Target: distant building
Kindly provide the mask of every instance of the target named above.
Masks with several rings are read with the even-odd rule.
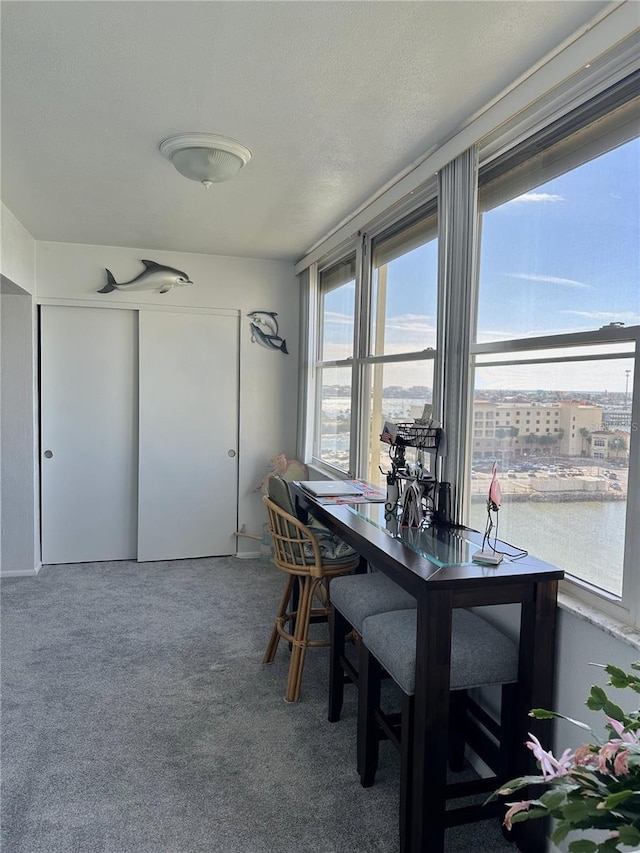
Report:
[[[589,440],[589,456],[596,459],[628,461],[629,447],[629,433],[622,430],[602,430],[591,433]]]
[[[631,409],[625,411],[621,410],[605,411],[603,417],[604,422],[612,429],[620,428],[625,430],[630,431],[631,427]]]
[[[590,434],[603,428],[603,407],[574,400],[556,402],[544,405],[526,400],[503,402],[495,402],[477,399],[474,403],[473,443],[472,447],[474,456],[505,458],[544,454],[548,455],[585,456],[590,455],[588,439]]]

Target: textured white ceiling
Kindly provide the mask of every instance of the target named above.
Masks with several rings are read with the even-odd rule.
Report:
[[[175,250],[252,257],[294,259],[410,163],[457,130],[474,113],[573,32],[611,4],[595,0],[451,2],[330,2],[323,0],[201,2],[146,0],[103,2],[2,2],[2,199],[36,239]],[[167,135],[191,131],[209,132],[236,138],[252,150],[253,158],[234,180],[207,190],[179,175],[157,149]]]

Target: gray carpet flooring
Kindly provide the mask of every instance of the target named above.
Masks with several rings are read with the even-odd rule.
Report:
[[[147,564],[124,562],[45,567],[36,578],[5,579],[2,583],[2,853],[312,853],[393,853],[397,852],[398,760],[390,745],[383,743],[377,783],[367,791],[360,786],[355,768],[355,694],[349,687],[342,721],[331,726],[326,720],[327,649],[309,651],[300,704],[283,702],[288,652],[282,646],[272,667],[260,664],[284,579],[274,567],[258,561],[221,558]],[[448,851],[513,851],[494,820],[446,831]]]

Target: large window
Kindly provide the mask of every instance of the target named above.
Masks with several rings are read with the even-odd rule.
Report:
[[[366,477],[373,482],[385,483],[384,471],[389,470],[388,447],[380,443],[379,438],[384,422],[412,421],[425,415],[431,416],[433,401],[434,360],[436,343],[438,289],[437,276],[437,215],[434,203],[409,223],[404,223],[395,231],[374,240],[372,244],[372,289],[368,354],[363,384],[370,401],[367,411],[369,437],[366,455]]]
[[[389,467],[387,448],[379,439],[385,421],[410,421],[432,413],[438,284],[437,215],[434,201],[373,238],[364,237],[358,249],[364,257],[372,257],[370,286],[356,288],[357,255],[350,255],[321,269],[318,278],[318,333],[315,372],[315,404],[314,457],[319,464],[342,473],[356,472],[374,482],[385,483],[384,473]]]
[[[638,104],[631,101],[589,122],[587,109],[577,129],[559,131],[557,140],[548,129],[543,150],[532,140],[481,172],[479,196],[481,234],[473,406],[471,435],[470,524],[483,528],[491,462],[498,461],[504,498],[499,514],[500,536],[556,564],[579,581],[617,598],[624,598],[625,556],[638,548],[627,540],[638,532],[628,524],[629,460],[635,443],[632,409],[640,320],[640,207],[639,203],[640,145],[637,122]]]
[[[443,425],[449,451],[440,468],[452,485],[456,519],[483,530],[491,466],[497,461],[503,493],[498,536],[563,568],[575,593],[627,620],[640,625],[640,303],[640,73],[636,71],[607,88],[600,83],[590,100],[581,88],[563,115],[555,95],[495,131],[478,144],[479,167],[476,184],[476,150],[470,150],[442,169],[438,202],[435,185],[402,214],[385,213],[385,225],[358,233],[337,263],[320,264],[315,311],[316,354],[309,398],[314,400],[312,424],[316,462],[381,484],[390,461],[379,437],[384,421],[449,418]],[[442,212],[442,236],[438,240],[438,206]]]
[[[316,424],[314,432],[314,457],[323,464],[347,473],[350,466],[352,387],[352,363],[355,327],[355,255],[336,263],[319,273],[319,321],[318,350],[316,366]]]
[[[499,514],[499,536],[532,552],[597,587],[617,596],[622,594],[631,420],[624,387],[633,381],[635,343],[627,343],[511,354],[516,358],[509,363],[486,354],[476,359],[470,500],[470,526],[482,529],[486,519],[486,502],[493,460],[499,464],[503,501]]]

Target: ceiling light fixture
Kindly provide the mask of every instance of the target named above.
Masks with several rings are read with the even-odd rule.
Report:
[[[159,145],[161,153],[171,161],[178,172],[189,179],[200,182],[207,189],[214,183],[224,181],[234,177],[251,158],[250,150],[233,139],[206,133],[190,133],[167,137]]]

